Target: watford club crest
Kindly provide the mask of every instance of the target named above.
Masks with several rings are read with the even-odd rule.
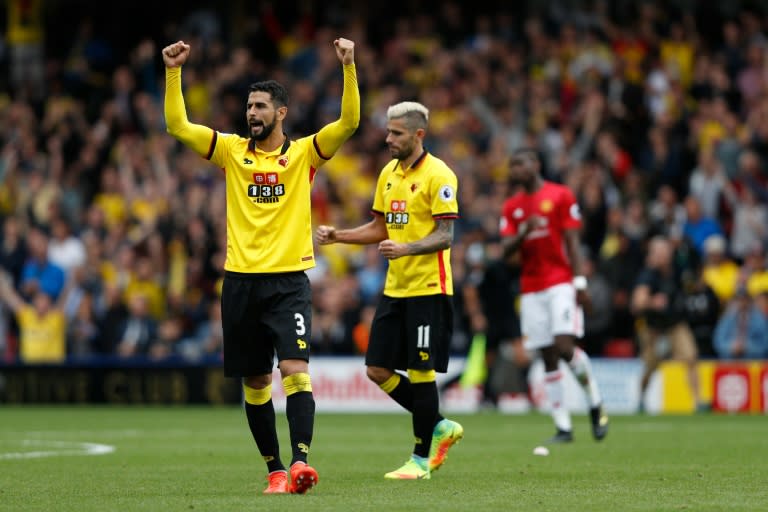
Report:
[[[540,211],[543,213],[548,213],[552,211],[553,207],[553,202],[549,199],[545,199],[541,202],[540,207]]]
[[[419,185],[418,183],[415,183],[410,186],[410,190],[413,194],[416,191]]]
[[[288,163],[288,158],[285,156],[281,156],[278,160],[278,164],[282,166],[283,167],[287,167]]]

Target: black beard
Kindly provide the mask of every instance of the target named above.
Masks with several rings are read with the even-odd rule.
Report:
[[[269,137],[273,131],[276,125],[276,120],[271,123],[263,126],[263,128],[260,134],[254,135],[251,132],[251,139],[258,141],[262,141]]]
[[[393,159],[402,160],[408,157],[413,151],[413,147],[408,148],[402,148],[394,151],[390,149],[390,153]]]

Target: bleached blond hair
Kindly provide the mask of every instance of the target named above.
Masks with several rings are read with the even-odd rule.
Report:
[[[429,117],[429,110],[421,103],[410,101],[406,101],[395,104],[389,107],[387,111],[387,119],[390,120],[394,119],[405,118],[407,127],[412,130],[420,128],[426,129]]]

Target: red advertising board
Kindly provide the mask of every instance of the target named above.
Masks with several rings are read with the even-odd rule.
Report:
[[[750,405],[752,393],[750,373],[747,365],[718,365],[714,371],[713,408],[716,411],[732,413],[739,412],[750,412]]]

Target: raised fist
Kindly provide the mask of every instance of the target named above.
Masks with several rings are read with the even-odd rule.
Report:
[[[345,65],[352,64],[354,61],[354,48],[355,44],[353,41],[343,38],[339,38],[334,41],[334,44],[338,58]]]
[[[179,67],[185,63],[190,53],[190,45],[185,43],[182,40],[165,47],[162,51],[163,60],[166,67]]]

